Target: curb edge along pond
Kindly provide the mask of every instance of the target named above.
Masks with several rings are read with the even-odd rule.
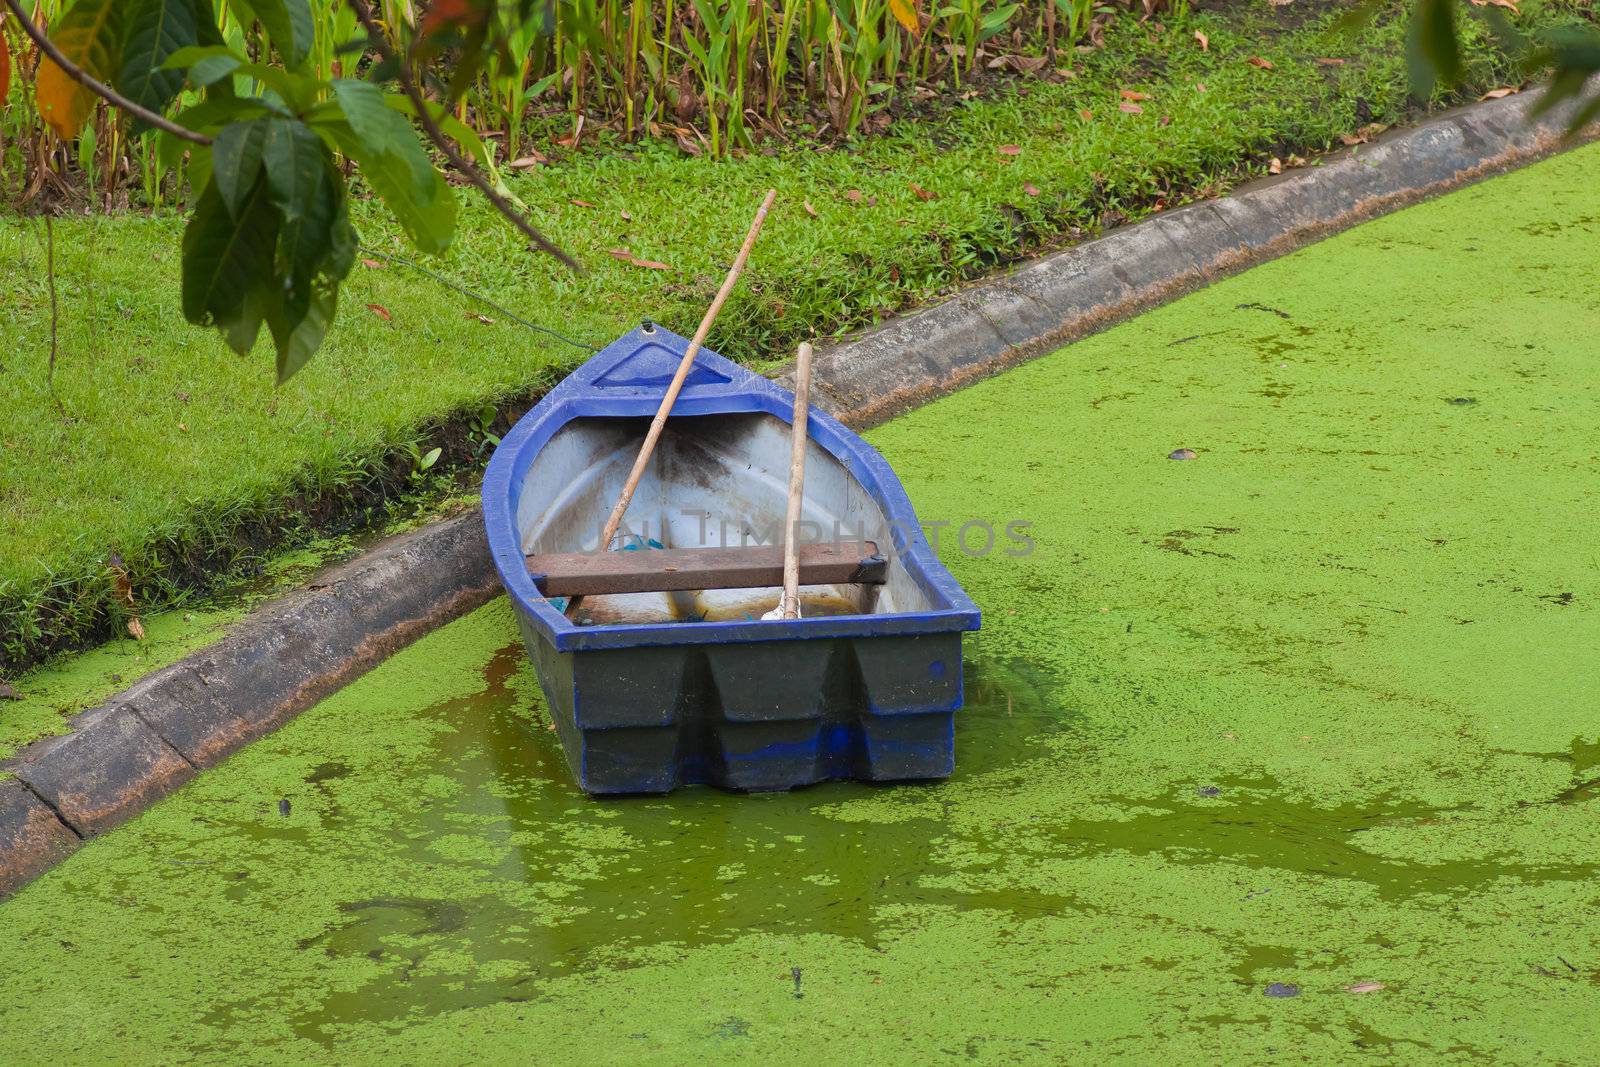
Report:
[[[817,355],[813,391],[819,405],[855,427],[870,426],[1238,271],[1380,214],[1558,151],[1569,107],[1529,123],[1533,93],[1483,103],[1227,197],[1162,214],[976,284],[938,305],[901,317]],[[110,829],[346,684],[425,633],[489,601],[499,590],[477,510],[388,540],[247,618],[218,643],[157,672],[72,720],[70,733],[34,742],[0,767],[0,898],[6,896],[71,853],[85,839]]]

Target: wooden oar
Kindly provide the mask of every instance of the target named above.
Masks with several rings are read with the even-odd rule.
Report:
[[[604,527],[597,551],[608,551],[612,539],[620,526],[677,398],[692,367],[695,359],[714,321],[736,284],[776,196],[776,189],[770,189],[761,204],[732,266],[692,339],[654,417],[628,478]],[[573,617],[582,597],[572,597],[564,611],[569,618]]]
[[[797,354],[795,399],[792,418],[791,460],[786,517],[784,528],[784,587],[777,607],[763,615],[763,620],[799,618],[801,614],[798,594],[799,580],[799,550],[797,530],[802,512],[805,462],[809,415],[809,386],[811,371],[812,347],[809,342],[801,342]]]

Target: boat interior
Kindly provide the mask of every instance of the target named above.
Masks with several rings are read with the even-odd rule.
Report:
[[[782,543],[791,450],[790,423],[765,412],[673,417],[667,423],[622,526],[610,547],[613,551],[744,547]],[[648,428],[649,418],[589,417],[570,421],[546,443],[530,466],[516,502],[517,526],[524,554],[594,552],[611,509],[623,487]],[[893,528],[880,505],[840,461],[811,439],[807,449],[803,510],[797,538],[803,543],[872,541],[889,563],[882,584],[801,585],[802,617],[919,612],[934,608],[930,595],[897,558]],[[583,597],[574,621],[585,626],[759,619],[779,602],[781,587],[768,587],[608,594]]]

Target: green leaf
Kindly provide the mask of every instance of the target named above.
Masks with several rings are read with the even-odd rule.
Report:
[[[329,137],[341,152],[355,161],[368,184],[382,198],[415,245],[424,252],[442,254],[454,235],[457,208],[453,191],[428,159],[413,128],[402,115],[385,104],[382,92],[368,83],[335,79],[333,105],[321,105],[311,113],[310,123]]]
[[[435,173],[432,163],[422,148],[417,132],[405,118],[385,103],[383,91],[370,83],[346,79],[336,79],[333,83],[335,98],[352,130],[370,155],[391,154],[409,169],[418,195],[425,196],[432,186]]]
[[[239,348],[241,321],[253,313],[246,298],[254,291],[265,286],[271,278],[280,218],[268,195],[265,181],[258,181],[237,215],[230,213],[214,183],[208,183],[186,228],[183,241],[182,280],[182,305],[185,318],[192,323],[218,326],[235,350],[245,355],[249,348]]]
[[[276,368],[277,384],[282,385],[309,361],[319,347],[336,314],[338,287],[335,283],[330,285],[319,285],[313,293],[306,311],[297,323],[290,325],[280,309],[269,310],[266,319],[277,350]]]
[[[333,162],[322,140],[303,122],[291,118],[262,122],[265,129],[262,159],[266,166],[269,191],[275,204],[287,221],[311,214],[309,206],[329,184],[328,168]]]
[[[213,135],[229,122],[242,121],[271,113],[269,108],[259,97],[213,97],[186,109],[174,116],[174,121],[188,129]],[[158,135],[157,143],[158,159],[163,168],[174,167],[184,151],[205,151],[204,147],[179,138],[164,131]]]
[[[217,134],[212,149],[212,183],[230,213],[237,219],[255,189],[262,168],[263,146],[270,125],[265,119],[229,124]]]
[[[433,101],[426,101],[430,114],[443,133],[453,139],[469,155],[475,157],[488,171],[495,172],[493,157],[478,134],[442,105]],[[409,98],[403,94],[387,93],[382,95],[386,106],[409,118],[417,118],[417,111]]]
[[[309,0],[250,0],[249,4],[287,68],[293,70],[303,63],[313,47],[315,36],[315,24]]]
[[[221,46],[223,41],[210,0],[132,0],[126,11],[126,36],[115,86],[126,96],[154,111],[163,111],[179,93],[185,80],[181,69],[174,69],[168,62],[174,54],[194,48]],[[143,124],[135,120],[135,131],[139,133]]]
[[[1418,96],[1430,96],[1437,84],[1452,86],[1460,80],[1462,67],[1455,22],[1455,0],[1419,0],[1408,27],[1407,42],[1407,59],[1414,90]]]
[[[244,355],[253,350],[265,316],[265,306],[270,290],[267,283],[259,283],[248,291],[239,313],[234,319],[217,324],[226,342],[237,354]]]
[[[183,84],[183,74],[163,68],[166,59],[180,49],[198,44],[198,32],[192,0],[135,0],[128,6],[126,38],[116,87],[125,95],[151,110],[162,111],[177,95]]]
[[[310,109],[330,87],[329,83],[309,74],[291,72],[275,66],[249,62],[233,50],[224,46],[198,46],[182,48],[169,57],[163,65],[168,69],[186,69],[189,82],[196,87],[231,88],[230,74],[248,77],[275,93],[296,110]]]
[[[263,156],[270,194],[283,217],[278,246],[277,269],[283,294],[284,322],[290,329],[297,326],[310,307],[315,288],[322,279],[331,279],[335,284],[347,274],[354,260],[355,238],[348,221],[342,178],[335,169],[330,153],[319,137],[300,121],[274,119],[269,125]]]
[[[190,84],[198,88],[208,86],[230,75],[249,63],[246,59],[224,45],[192,45],[177,49],[162,62],[162,69],[172,71],[184,71]]]
[[[325,126],[343,152],[355,160],[364,179],[383,200],[417,248],[431,254],[442,254],[448,247],[454,235],[457,210],[453,192],[436,171],[433,176],[433,186],[425,199],[416,194],[411,169],[391,155],[370,155],[343,122]]]
[[[189,203],[196,203],[199,195],[210,183],[212,170],[212,152],[210,146],[194,146],[190,153],[187,174],[190,197]]]

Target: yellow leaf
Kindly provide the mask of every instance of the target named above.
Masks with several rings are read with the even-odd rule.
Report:
[[[920,24],[916,10],[917,0],[889,0],[888,6],[895,18],[908,33],[917,34],[920,30]]]
[[[48,35],[67,60],[102,82],[109,82],[114,75],[123,36],[123,13],[127,5],[114,0],[77,0]],[[46,57],[41,59],[36,79],[35,95],[40,115],[62,139],[72,139],[82,129],[95,100],[94,94],[74,80],[55,62]]]

